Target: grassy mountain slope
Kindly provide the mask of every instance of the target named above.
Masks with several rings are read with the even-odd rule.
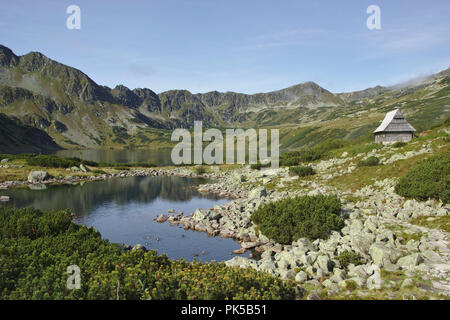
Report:
[[[0,45],[0,112],[18,120],[24,125],[32,126],[46,132],[61,146],[67,148],[129,147],[144,148],[170,144],[171,129],[178,127],[192,127],[194,120],[202,120],[204,127],[252,127],[281,128],[282,148],[291,149],[317,143],[326,138],[371,138],[371,133],[387,111],[400,107],[411,123],[420,131],[441,123],[449,117],[449,69],[421,80],[392,87],[376,87],[356,92],[334,94],[312,82],[307,82],[277,91],[249,95],[241,93],[212,91],[202,94],[193,94],[186,90],[171,90],[158,94],[147,88],[130,89],[122,85],[111,88],[97,84],[83,72],[50,59],[36,51],[18,57],[9,49]]]
[[[55,151],[60,149],[58,145],[54,141],[46,132],[36,128],[19,124],[12,119],[0,113],[0,153],[37,153]]]

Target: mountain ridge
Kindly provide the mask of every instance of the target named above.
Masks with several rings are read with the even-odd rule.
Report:
[[[10,48],[0,45],[0,112],[19,121],[24,125],[30,125],[45,131],[65,148],[84,147],[92,148],[108,146],[144,145],[158,139],[159,133],[153,130],[169,130],[179,127],[192,128],[194,120],[202,120],[205,126],[229,126],[254,127],[308,123],[317,119],[321,121],[345,114],[354,105],[370,104],[371,100],[386,97],[390,99],[419,90],[449,75],[449,68],[427,78],[424,84],[405,86],[399,89],[379,86],[349,93],[332,93],[314,82],[309,81],[278,90],[262,93],[251,94],[213,91],[202,93],[192,93],[187,90],[168,90],[158,94],[148,88],[138,88],[132,89],[120,84],[112,88],[98,84],[82,71],[55,61],[38,52],[31,52],[21,56],[16,56]]]

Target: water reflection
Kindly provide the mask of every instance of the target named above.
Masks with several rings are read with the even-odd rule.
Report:
[[[51,186],[46,190],[12,189],[0,192],[0,195],[8,195],[12,199],[8,202],[0,205],[22,207],[32,206],[41,210],[58,210],[68,208],[76,214],[75,222],[94,227],[101,232],[104,237],[114,242],[120,242],[132,245],[139,243],[144,244],[149,248],[156,249],[160,252],[168,254],[172,258],[183,258],[190,260],[198,253],[200,260],[215,260],[219,261],[229,259],[230,251],[240,248],[239,244],[230,239],[212,238],[203,233],[186,231],[179,227],[169,225],[168,223],[158,224],[152,219],[163,213],[167,214],[168,209],[173,209],[177,212],[182,211],[186,214],[190,214],[197,208],[210,208],[227,200],[214,195],[203,195],[199,193],[192,187],[206,181],[205,179],[170,176],[161,176],[157,177],[136,177],[118,178],[75,185]],[[202,250],[207,254],[201,255]]]

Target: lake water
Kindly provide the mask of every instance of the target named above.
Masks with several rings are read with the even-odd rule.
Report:
[[[171,258],[176,259],[183,258],[191,262],[196,254],[198,260],[207,261],[213,260],[222,261],[232,258],[231,252],[241,247],[235,240],[216,237],[210,237],[205,233],[196,232],[171,225],[167,222],[160,224],[152,219],[173,209],[177,212],[183,211],[185,215],[192,213],[197,208],[211,208],[216,204],[222,204],[229,200],[213,195],[204,195],[197,192],[192,186],[207,182],[205,179],[170,176],[159,176],[155,177],[139,177],[113,178],[103,181],[87,182],[83,184],[73,185],[51,186],[44,190],[14,189],[0,191],[0,195],[8,195],[12,199],[6,203],[0,202],[0,206],[8,206],[23,207],[32,206],[41,210],[58,210],[68,208],[76,214],[74,221],[78,223],[93,227],[101,232],[102,236],[113,242],[124,243],[129,245],[142,244],[149,249],[157,249],[159,253],[165,253]]]

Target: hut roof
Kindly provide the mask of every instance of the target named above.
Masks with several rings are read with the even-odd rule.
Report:
[[[399,109],[395,109],[395,110],[388,112],[380,125],[373,133],[386,132],[413,132],[417,130],[409,124]]]

